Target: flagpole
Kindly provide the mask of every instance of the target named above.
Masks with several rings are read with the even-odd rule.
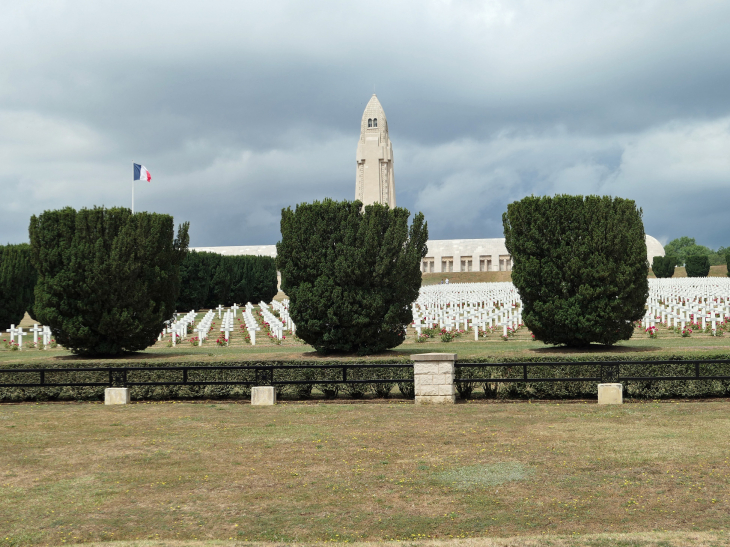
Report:
[[[133,177],[132,196],[132,214],[134,214],[134,188],[135,184],[134,175],[134,161],[133,164]]]

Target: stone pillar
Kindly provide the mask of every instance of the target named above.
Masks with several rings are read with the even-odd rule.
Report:
[[[414,387],[416,404],[453,404],[455,400],[454,367],[457,356],[455,353],[427,353],[410,356],[414,363]]]
[[[260,386],[258,387],[252,387],[251,392],[251,405],[276,405],[276,396],[275,387],[271,386]]]
[[[623,404],[623,387],[621,383],[607,383],[605,384],[598,384],[598,404]]]
[[[110,405],[129,404],[131,399],[130,398],[130,388],[105,388],[105,405]]]

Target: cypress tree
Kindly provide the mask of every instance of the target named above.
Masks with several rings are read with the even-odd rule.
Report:
[[[363,211],[361,201],[337,202],[327,199],[321,202],[299,204],[293,212],[291,208],[282,210],[281,229],[282,239],[277,245],[277,265],[282,277],[282,289],[290,299],[290,313],[297,326],[297,335],[323,353],[338,351],[368,354],[397,346],[403,342],[407,325],[412,321],[411,305],[417,298],[421,282],[420,262],[426,253],[427,226],[421,213],[416,214],[409,229],[408,222],[409,212],[401,207],[392,209],[380,204],[367,205]]]
[[[664,257],[658,256],[653,257],[652,270],[657,278],[669,278],[673,276],[675,272],[675,265],[677,261],[676,257],[669,255]]]
[[[248,302],[255,304],[261,301],[270,302],[278,292],[276,267],[275,260],[271,257],[249,255],[231,256],[216,255],[208,252],[212,267],[212,280],[205,307],[213,308],[220,304],[229,306],[235,303],[242,304]]]
[[[181,289],[176,304],[176,310],[181,311],[197,310],[204,307],[210,289],[211,281],[211,260],[208,258],[211,253],[203,252],[189,251],[185,256],[180,266]]]
[[[32,217],[30,223],[31,257],[39,276],[35,291],[36,301],[35,310],[39,321],[49,326],[58,342],[75,353],[87,355],[112,355],[141,350],[153,344],[166,321],[172,318],[180,288],[180,265],[186,253],[188,242],[188,223],[181,225],[175,239],[173,218],[168,215],[149,213],[132,214],[129,209],[99,207],[77,211],[69,207]]]
[[[702,255],[689,255],[686,260],[686,272],[688,277],[707,277],[710,270],[710,261],[708,256]]]
[[[0,327],[3,331],[12,324],[18,325],[27,311],[33,317],[34,291],[37,279],[37,273],[31,262],[31,249],[29,244],[12,245],[0,246]]]
[[[512,279],[519,292],[524,306],[523,321],[537,339],[546,343],[580,346],[596,342],[609,345],[630,338],[633,332],[632,322],[642,318],[648,291],[648,266],[642,212],[632,200],[608,197],[559,195],[554,197],[528,197],[510,204],[503,218],[506,246],[513,259]]]

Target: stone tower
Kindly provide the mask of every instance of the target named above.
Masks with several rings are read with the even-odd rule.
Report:
[[[392,146],[388,133],[387,121],[382,106],[374,93],[364,111],[361,123],[361,134],[357,149],[356,161],[357,165],[355,198],[368,205],[376,202],[389,205],[393,209],[396,205],[394,179]]]

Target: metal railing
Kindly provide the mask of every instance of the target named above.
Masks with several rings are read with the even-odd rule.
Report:
[[[325,384],[367,384],[399,382],[404,383],[413,383],[413,378],[348,378],[348,371],[379,368],[396,369],[412,369],[413,364],[329,364],[327,365],[252,365],[203,366],[127,367],[85,367],[51,368],[0,369],[0,388],[65,387],[111,387],[241,385],[255,386],[270,385]],[[341,374],[300,380],[276,378],[277,371],[312,370],[339,370]],[[105,379],[96,381],[60,381],[53,377],[64,373],[97,373]],[[196,372],[217,372],[219,376],[233,373],[248,372],[248,379],[230,377],[216,380],[196,378]],[[160,373],[169,372],[178,377],[172,379],[160,380],[134,378],[142,373]],[[4,381],[8,375],[27,375],[29,381],[8,383]]]
[[[132,366],[47,368],[0,368],[0,388],[68,387],[197,386],[232,385],[259,386],[263,385],[342,384],[413,383],[412,364],[338,364],[315,365],[263,365],[239,365],[136,367]],[[456,363],[455,382],[524,383],[563,382],[584,382],[613,383],[639,381],[681,381],[730,380],[730,360],[708,360],[677,361],[546,362],[538,363]],[[660,365],[679,365],[691,367],[693,374],[675,375],[657,375],[628,373],[622,374],[626,367],[652,367]],[[570,367],[592,367],[587,376],[557,376],[543,377],[530,374],[531,369]],[[371,369],[411,369],[404,374],[393,374],[386,378],[365,378],[351,372]],[[703,374],[702,365],[727,365],[726,374]],[[482,375],[478,377],[464,375],[464,368],[487,370],[500,369],[499,374]],[[312,377],[300,379],[287,378],[287,371],[303,371],[316,372]],[[82,374],[88,378],[74,378],[74,373]],[[328,374],[317,374],[316,371],[333,371]],[[161,379],[159,373],[165,373]]]
[[[688,381],[711,380],[730,380],[730,375],[708,375],[700,373],[702,365],[727,365],[730,373],[730,360],[716,360],[708,359],[702,360],[630,361],[578,362],[518,363],[457,363],[456,368],[455,382],[525,383],[554,382],[582,382],[619,383],[627,381]],[[676,365],[689,366],[693,368],[693,374],[689,375],[654,376],[650,375],[621,375],[621,368],[632,366],[660,366],[662,365]],[[528,369],[543,367],[593,367],[597,369],[597,375],[591,376],[569,377],[542,377],[530,376]],[[466,367],[484,369],[507,369],[510,373],[514,368],[518,375],[494,377],[459,377],[460,370]]]

